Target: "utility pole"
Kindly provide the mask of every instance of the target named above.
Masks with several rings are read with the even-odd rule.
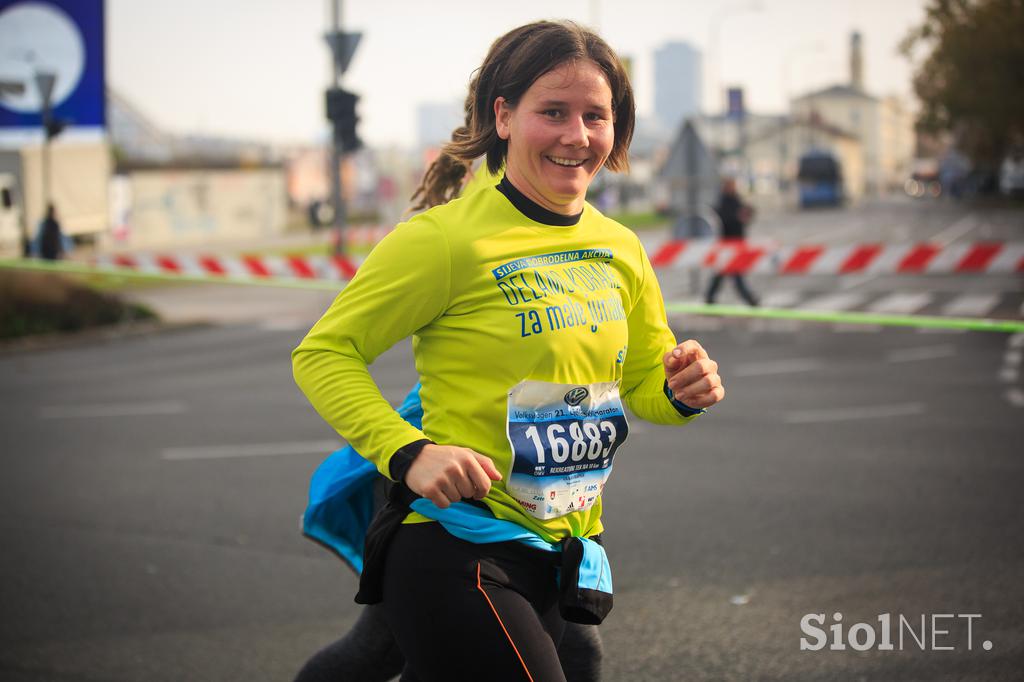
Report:
[[[52,94],[56,79],[55,74],[44,72],[35,72],[35,81],[40,94],[41,102],[41,115],[44,128],[44,137],[41,162],[42,172],[42,197],[44,212],[51,201],[50,192],[50,182],[51,178],[50,165],[50,142],[51,136],[47,129],[52,116],[51,108]]]
[[[361,33],[346,33],[341,30],[342,0],[328,0],[331,4],[331,30],[324,36],[332,53],[333,63],[333,77],[331,85],[325,93],[326,115],[332,124],[332,142],[330,160],[330,177],[335,237],[335,255],[341,255],[345,249],[345,235],[347,218],[341,183],[341,161],[345,153],[357,150],[362,145],[356,133],[357,118],[355,111],[358,96],[341,88],[341,78],[347,68],[361,37]]]
[[[41,103],[41,115],[44,131],[44,138],[41,159],[42,189],[42,197],[43,211],[45,216],[51,202],[52,181],[51,166],[51,140],[62,132],[67,123],[54,117],[52,103],[52,95],[56,81],[56,75],[52,73],[36,71],[35,76],[35,82],[40,95]],[[23,254],[28,255],[29,233],[27,222],[23,221]]]

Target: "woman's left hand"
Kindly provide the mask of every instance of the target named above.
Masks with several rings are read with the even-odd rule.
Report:
[[[709,358],[708,354],[698,342],[691,339],[681,343],[663,357],[666,379],[675,399],[692,408],[707,408],[719,402],[724,398],[725,392],[721,378],[718,373],[718,363]]]

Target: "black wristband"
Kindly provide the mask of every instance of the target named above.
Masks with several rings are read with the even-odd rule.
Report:
[[[415,459],[426,445],[435,444],[432,440],[426,439],[420,439],[404,446],[395,452],[389,462],[389,472],[392,479],[399,482],[403,482],[408,471]]]
[[[664,393],[678,413],[684,417],[688,417],[707,412],[702,408],[692,408],[677,400],[674,396],[666,380],[664,384]]]

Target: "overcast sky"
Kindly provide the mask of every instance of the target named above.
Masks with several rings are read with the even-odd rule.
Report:
[[[866,86],[872,94],[910,94],[910,66],[895,48],[907,31],[923,19],[925,0],[699,0],[517,0],[497,3],[472,0],[344,0],[343,29],[362,31],[364,36],[344,80],[345,87],[360,94],[361,137],[375,145],[415,143],[415,104],[462,99],[471,71],[479,65],[491,41],[510,28],[538,18],[569,18],[598,28],[614,49],[634,60],[634,83],[641,115],[650,114],[653,106],[653,51],[667,41],[685,40],[705,53],[705,73],[726,85],[743,85],[749,110],[766,113],[783,111],[787,81],[790,94],[848,79],[849,33],[856,28],[864,37]],[[322,92],[331,76],[329,54],[322,37],[329,21],[329,0],[177,0],[170,2],[107,0],[107,81],[158,124],[173,132],[201,132],[288,142],[312,142],[325,132]],[[705,109],[709,103],[712,82],[705,83]]]

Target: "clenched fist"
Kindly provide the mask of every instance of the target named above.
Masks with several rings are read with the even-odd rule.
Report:
[[[668,385],[675,399],[692,408],[707,408],[719,402],[724,398],[725,392],[721,378],[718,373],[718,363],[711,359],[703,347],[696,340],[686,340],[664,355],[663,362]]]
[[[444,509],[463,498],[482,499],[487,495],[492,481],[499,481],[502,477],[491,459],[468,448],[453,446],[431,444],[425,446],[413,461],[404,479],[407,486],[415,493],[433,502],[437,507]]]

